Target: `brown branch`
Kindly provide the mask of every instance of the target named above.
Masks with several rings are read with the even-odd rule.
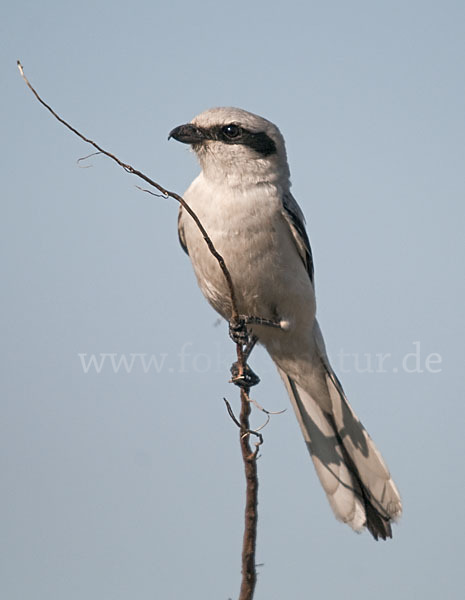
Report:
[[[259,446],[262,442],[262,435],[250,430],[249,416],[251,409],[251,405],[248,395],[249,389],[241,387],[240,437],[240,442],[246,477],[246,495],[245,524],[242,554],[242,580],[239,600],[252,600],[256,582],[256,573],[255,554],[257,531],[258,482],[256,461]],[[40,97],[25,75],[22,65],[18,59],[17,65],[23,80],[39,102],[61,123],[81,139],[92,146],[99,152],[111,159],[129,173],[135,175],[159,191],[163,196],[175,199],[192,218],[199,229],[211,253],[217,261],[224,275],[230,295],[232,312],[231,317],[231,323],[245,325],[244,321],[239,315],[236,294],[230,273],[221,254],[217,251],[210,237],[195,213],[181,196],[174,192],[168,190],[137,169],[122,161],[115,155],[104,149],[91,139],[85,136],[56,113],[54,109]],[[239,378],[244,373],[248,356],[244,352],[243,344],[237,342],[236,347]],[[260,436],[254,452],[250,447],[250,433]],[[237,423],[228,402],[227,404],[230,414]]]
[[[18,60],[17,65],[21,75],[26,84],[40,103],[61,123],[81,139],[95,148],[101,153],[105,155],[114,161],[129,173],[137,176],[160,191],[165,197],[171,197],[180,203],[182,206],[194,220],[202,235],[211,253],[217,260],[226,280],[231,298],[232,308],[232,319],[238,319],[237,303],[236,296],[231,277],[223,258],[216,250],[211,240],[202,224],[197,216],[194,212],[181,196],[174,192],[167,190],[140,171],[125,163],[113,154],[105,150],[95,142],[85,136],[56,113],[39,95],[30,83],[25,75],[21,62]]]
[[[223,397],[229,415],[240,430],[240,443],[246,479],[246,499],[244,531],[242,553],[242,579],[239,600],[249,600],[253,598],[257,577],[256,572],[255,551],[256,547],[258,514],[257,510],[258,504],[258,488],[257,459],[259,447],[263,442],[262,435],[256,431],[250,430],[249,418],[251,410],[251,402],[248,388],[241,387],[241,406],[240,421],[236,417],[228,401]],[[256,435],[258,439],[254,452],[250,445],[250,434]]]
[[[249,600],[253,598],[257,578],[256,571],[255,551],[256,547],[258,514],[257,510],[258,504],[258,490],[257,459],[258,449],[260,442],[257,443],[255,451],[252,451],[250,444],[250,436],[248,432],[250,428],[249,417],[251,410],[251,405],[248,398],[248,389],[241,387],[241,412],[240,416],[241,430],[240,442],[246,481],[246,498],[244,532],[242,552],[242,579],[239,600]]]

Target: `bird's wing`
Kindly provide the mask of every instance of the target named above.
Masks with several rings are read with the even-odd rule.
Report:
[[[182,206],[179,207],[178,220],[178,235],[180,244],[182,248],[187,255],[189,255],[187,246],[185,238],[184,229],[182,222]]]
[[[290,192],[287,192],[283,197],[283,215],[290,228],[298,251],[306,268],[312,284],[314,283],[314,268],[311,248],[308,236],[305,227],[305,220],[302,211]]]

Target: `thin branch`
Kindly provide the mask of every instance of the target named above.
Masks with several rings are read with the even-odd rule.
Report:
[[[250,430],[249,416],[251,409],[251,404],[248,397],[249,389],[241,386],[241,412],[239,422],[234,416],[229,403],[225,400],[230,415],[240,428],[240,444],[244,464],[246,480],[246,494],[245,525],[242,555],[242,580],[239,600],[252,600],[256,582],[256,573],[255,554],[257,531],[258,482],[256,461],[259,447],[263,441],[261,434]],[[37,100],[62,124],[85,142],[91,145],[99,152],[111,159],[129,173],[135,175],[159,191],[163,197],[170,197],[176,200],[193,219],[200,231],[211,253],[217,261],[222,271],[226,281],[231,301],[231,323],[246,327],[246,323],[239,315],[236,294],[230,273],[221,254],[214,247],[213,243],[198,217],[181,196],[166,189],[143,173],[120,159],[80,132],[56,113],[54,109],[40,97],[25,75],[22,65],[18,59],[17,65],[22,78]],[[246,353],[242,343],[236,341],[237,362],[240,378],[244,372],[249,352]],[[255,434],[259,439],[253,452],[250,444],[250,434]],[[148,190],[138,188],[151,194],[156,195]],[[260,318],[253,317],[255,323]],[[265,323],[274,326],[278,326],[272,323]]]
[[[90,168],[94,165],[87,165],[81,166],[81,164],[80,163],[84,161],[93,156],[101,154],[100,150],[96,152],[94,152],[86,156],[82,157],[77,160],[77,163],[80,168]]]
[[[233,285],[231,277],[223,258],[217,251],[201,222],[195,213],[180,195],[174,192],[167,190],[140,171],[128,164],[121,161],[118,157],[102,148],[101,146],[81,133],[56,113],[38,94],[25,75],[21,62],[18,60],[17,65],[21,75],[26,84],[40,103],[61,123],[81,139],[94,147],[94,148],[114,161],[129,173],[137,176],[142,179],[165,195],[171,197],[180,203],[182,206],[194,220],[202,235],[211,253],[217,260],[226,280],[231,298],[232,310],[232,319],[237,319],[238,317],[236,294]]]

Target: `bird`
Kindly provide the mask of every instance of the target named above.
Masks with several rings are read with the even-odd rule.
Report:
[[[313,258],[303,213],[290,191],[291,183],[284,138],[276,125],[264,118],[239,108],[219,107],[206,110],[170,132],[168,137],[189,145],[199,160],[201,171],[182,196],[199,219],[229,270],[235,292],[238,312],[242,315],[254,315],[277,326],[272,327],[258,322],[246,327],[268,352],[284,382],[319,479],[336,518],[358,532],[367,529],[376,540],[392,538],[392,522],[397,521],[402,512],[401,497],[382,456],[350,405],[328,358],[316,313]],[[181,205],[178,218],[178,231],[180,244],[191,260],[198,284],[206,299],[225,320],[231,322],[232,313],[231,295],[224,274],[193,219]]]

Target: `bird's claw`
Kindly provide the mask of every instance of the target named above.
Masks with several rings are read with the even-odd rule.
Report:
[[[249,336],[250,338],[245,319],[239,318],[229,321],[229,334],[232,340],[237,344],[246,345],[249,341]]]
[[[258,384],[260,380],[259,376],[254,373],[251,368],[246,364],[242,370],[242,374],[238,362],[234,362],[230,370],[232,375],[231,382],[240,387],[247,388],[253,387]]]

